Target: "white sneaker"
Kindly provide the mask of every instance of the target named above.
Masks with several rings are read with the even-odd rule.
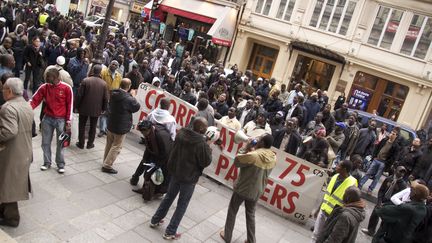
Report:
[[[43,171],[47,171],[46,170],[50,169],[51,166],[48,164],[44,164],[39,168]]]
[[[64,168],[58,168],[57,172],[58,170],[58,173],[62,174],[66,171],[65,170]]]

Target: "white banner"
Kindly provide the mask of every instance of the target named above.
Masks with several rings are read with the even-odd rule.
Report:
[[[259,203],[283,216],[291,219],[300,223],[306,223],[309,216],[315,205],[317,200],[320,195],[320,191],[324,182],[327,178],[327,174],[320,167],[273,147],[272,150],[277,154],[277,163],[270,176],[264,193],[260,199]],[[238,151],[243,145],[234,143],[234,138],[235,132],[225,126],[218,124],[222,146],[212,145],[212,151],[213,160],[210,166],[205,169],[203,173],[232,188],[234,182],[238,176],[238,170],[234,165],[233,161]],[[155,88],[148,84],[141,84],[136,97],[141,105],[141,111],[139,117],[142,120],[149,112],[157,107],[161,98],[167,98],[171,99],[170,113],[176,118],[179,128],[185,126],[190,122],[190,118],[196,113],[196,108],[188,103],[183,101],[167,92]]]

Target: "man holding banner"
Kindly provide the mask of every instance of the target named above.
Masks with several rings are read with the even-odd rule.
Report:
[[[226,243],[231,242],[232,234],[235,223],[236,215],[241,204],[245,202],[247,233],[247,242],[252,243],[256,243],[255,234],[255,207],[259,198],[261,197],[267,184],[267,180],[272,170],[276,164],[276,154],[270,149],[273,143],[273,135],[267,134],[261,137],[253,151],[243,154],[237,155],[234,161],[236,167],[241,169],[240,170],[239,176],[234,186],[234,191],[230,201],[225,226],[225,230],[220,233],[221,238],[225,240]]]

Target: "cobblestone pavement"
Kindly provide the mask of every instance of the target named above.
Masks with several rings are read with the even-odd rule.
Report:
[[[33,188],[33,193],[30,200],[19,202],[21,217],[21,222],[18,228],[1,227],[3,231],[18,242],[38,242],[42,243],[61,242],[123,242],[165,242],[162,238],[164,227],[153,229],[149,228],[149,221],[161,201],[159,199],[145,204],[140,196],[131,191],[132,187],[128,181],[140,160],[145,147],[137,143],[139,137],[133,133],[128,135],[123,148],[114,165],[119,173],[114,176],[100,172],[105,141],[105,138],[97,138],[93,149],[78,149],[73,141],[71,147],[65,150],[66,172],[62,175],[57,173],[55,165],[48,171],[40,171],[39,167],[42,163],[41,136],[40,134],[33,140],[34,160],[29,171]],[[223,242],[218,235],[224,224],[231,190],[203,176],[197,185],[191,201],[179,228],[182,238],[177,242]],[[313,222],[311,221],[305,226],[294,223],[258,205],[256,215],[256,228],[257,242],[269,243],[274,242],[295,243],[309,242],[311,233],[310,228]],[[243,242],[246,238],[246,229],[244,211],[242,206],[238,215],[234,232],[233,242]],[[369,238],[359,231],[358,242],[371,242]],[[2,236],[0,229],[0,242],[13,242]],[[173,207],[168,214],[168,219],[173,212]],[[368,216],[371,206],[368,202]]]

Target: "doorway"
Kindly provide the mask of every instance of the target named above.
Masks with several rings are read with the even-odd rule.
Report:
[[[255,79],[259,77],[266,79],[270,79],[276,62],[278,53],[279,51],[276,49],[261,45],[257,44],[254,44],[251,58],[249,59],[248,69],[252,70],[253,75]]]

